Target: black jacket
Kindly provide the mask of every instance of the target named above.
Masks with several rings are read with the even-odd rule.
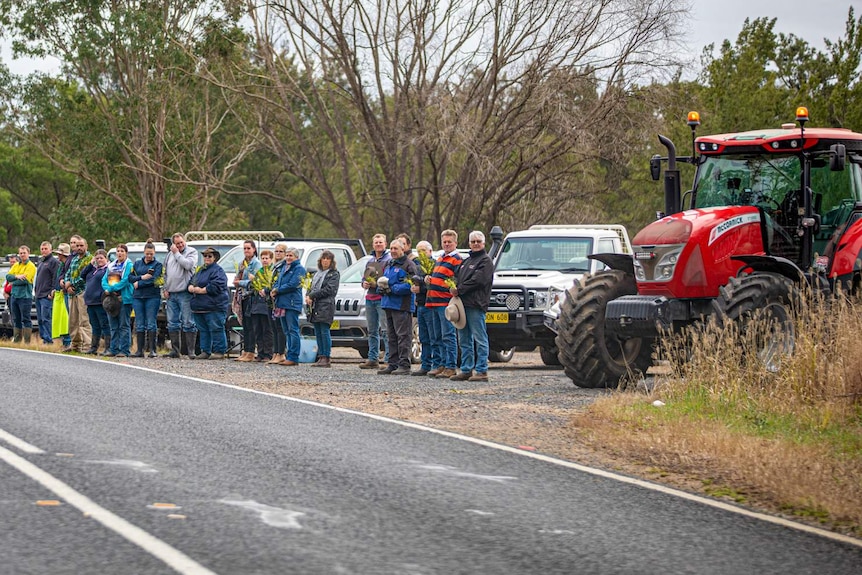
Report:
[[[458,293],[465,307],[479,308],[484,311],[488,311],[493,280],[494,266],[493,262],[484,249],[475,252],[471,251],[469,257],[459,266],[456,277]]]
[[[334,318],[335,304],[335,298],[338,291],[340,280],[340,273],[336,270],[330,270],[326,275],[321,285],[315,289],[309,290],[307,296],[313,300],[312,313],[309,321],[313,323],[324,323],[331,324]]]
[[[62,265],[58,258],[52,255],[45,256],[37,267],[37,271],[34,285],[35,297],[38,299],[43,298],[47,298],[54,289],[58,270]]]

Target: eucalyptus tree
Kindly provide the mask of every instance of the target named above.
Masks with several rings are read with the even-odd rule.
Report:
[[[558,217],[561,209],[578,210],[581,217],[603,182],[596,172],[596,159],[610,147],[606,139],[620,132],[619,123],[633,85],[658,66],[669,63],[668,48],[686,4],[675,0],[244,0],[260,74],[221,84],[239,86],[254,103],[262,142],[317,200],[297,207],[314,211],[342,233],[361,234],[382,229],[428,235],[449,226],[484,227],[501,222],[515,226]]]
[[[239,56],[233,47],[242,44],[232,17],[214,0],[0,0],[0,15],[5,35],[13,40],[13,50],[20,55],[53,55],[61,60],[61,76],[38,74],[19,79],[5,89],[5,104],[21,138],[45,154],[57,166],[75,176],[83,192],[75,207],[81,217],[97,208],[104,217],[120,218],[157,239],[176,229],[203,227],[216,214],[227,220],[235,214],[221,204],[221,191],[244,157],[254,150],[254,136],[236,127],[237,105],[226,100],[231,97],[200,79],[200,73]],[[232,36],[233,42],[221,41]]]

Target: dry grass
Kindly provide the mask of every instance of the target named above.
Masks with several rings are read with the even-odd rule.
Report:
[[[723,495],[742,503],[751,497],[787,514],[819,521],[838,529],[862,535],[862,348],[857,344],[862,332],[862,310],[842,299],[801,305],[794,319],[795,345],[792,356],[783,357],[777,369],[769,370],[752,350],[767,337],[765,323],[755,319],[740,329],[736,324],[720,327],[712,323],[702,329],[663,342],[663,355],[670,359],[672,375],[648,396],[625,393],[597,401],[585,415],[576,417],[575,424],[591,431],[592,441],[652,465],[696,475],[702,480],[705,493]],[[657,398],[666,404],[659,407],[652,405]]]

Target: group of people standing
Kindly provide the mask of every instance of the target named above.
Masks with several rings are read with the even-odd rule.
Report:
[[[214,248],[205,249],[200,267],[197,252],[179,233],[173,235],[163,264],[156,259],[154,240],[148,240],[139,261],[130,262],[126,244],[116,245],[116,258],[111,262],[104,248],[90,254],[86,240],[77,234],[54,250],[49,242],[42,242],[38,267],[31,262],[28,246],[20,246],[17,260],[8,273],[15,341],[30,341],[32,326],[29,315],[35,296],[40,338],[47,344],[62,336],[65,350],[107,356],[156,357],[157,317],[161,300],[165,299],[170,347],[164,358],[223,359],[227,351],[226,321],[232,308],[243,327],[243,351],[237,361],[297,366],[301,347],[299,318],[304,308],[314,328],[317,347],[316,367],[331,367],[331,326],[340,279],[333,252],[323,250],[313,275],[299,262],[299,252],[283,243],[259,253],[253,240],[243,242],[244,257],[235,276],[233,302],[224,269],[218,263],[220,253]],[[477,381],[487,379],[489,345],[485,323],[493,276],[493,263],[486,252],[484,233],[475,230],[469,234],[470,253],[465,258],[457,251],[458,233],[447,229],[441,233],[442,255],[433,260],[431,243],[420,241],[414,254],[408,234],[401,234],[388,244],[385,234],[372,237],[372,253],[363,279],[369,335],[369,354],[361,369],[377,369],[379,374],[407,375]],[[420,369],[411,372],[412,318],[416,314],[422,351]],[[132,354],[131,313],[135,316],[136,350]],[[385,366],[379,361],[381,332],[384,336]],[[62,321],[52,321],[59,310]]]
[[[479,381],[487,380],[489,346],[485,318],[489,303],[493,278],[493,262],[485,250],[485,236],[480,230],[469,233],[470,252],[465,258],[457,251],[458,235],[456,231],[448,229],[441,233],[442,254],[435,261],[432,257],[432,245],[426,241],[418,242],[416,255],[411,250],[411,239],[405,234],[400,234],[390,244],[387,252],[385,235],[377,233],[372,240],[373,251],[362,284],[366,292],[366,315],[369,333],[369,358],[358,366],[362,369],[377,369],[378,374],[425,376],[444,379]],[[410,370],[410,348],[412,344],[412,315],[416,314],[422,351],[420,369]],[[384,348],[386,366],[379,362],[379,334],[382,330],[387,335]],[[380,318],[380,310],[385,314],[385,329]],[[460,345],[460,366],[457,360]]]

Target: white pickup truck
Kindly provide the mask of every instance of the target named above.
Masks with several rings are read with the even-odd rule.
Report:
[[[568,288],[587,272],[594,273],[604,268],[604,264],[587,256],[602,253],[632,253],[628,233],[623,225],[535,225],[526,230],[512,232],[506,236],[500,248],[494,254],[495,270],[490,304],[486,318],[486,322],[491,350],[502,351],[518,347],[534,348],[539,345],[542,360],[547,365],[559,365],[554,339],[555,335],[545,318],[545,312],[550,310]]]

